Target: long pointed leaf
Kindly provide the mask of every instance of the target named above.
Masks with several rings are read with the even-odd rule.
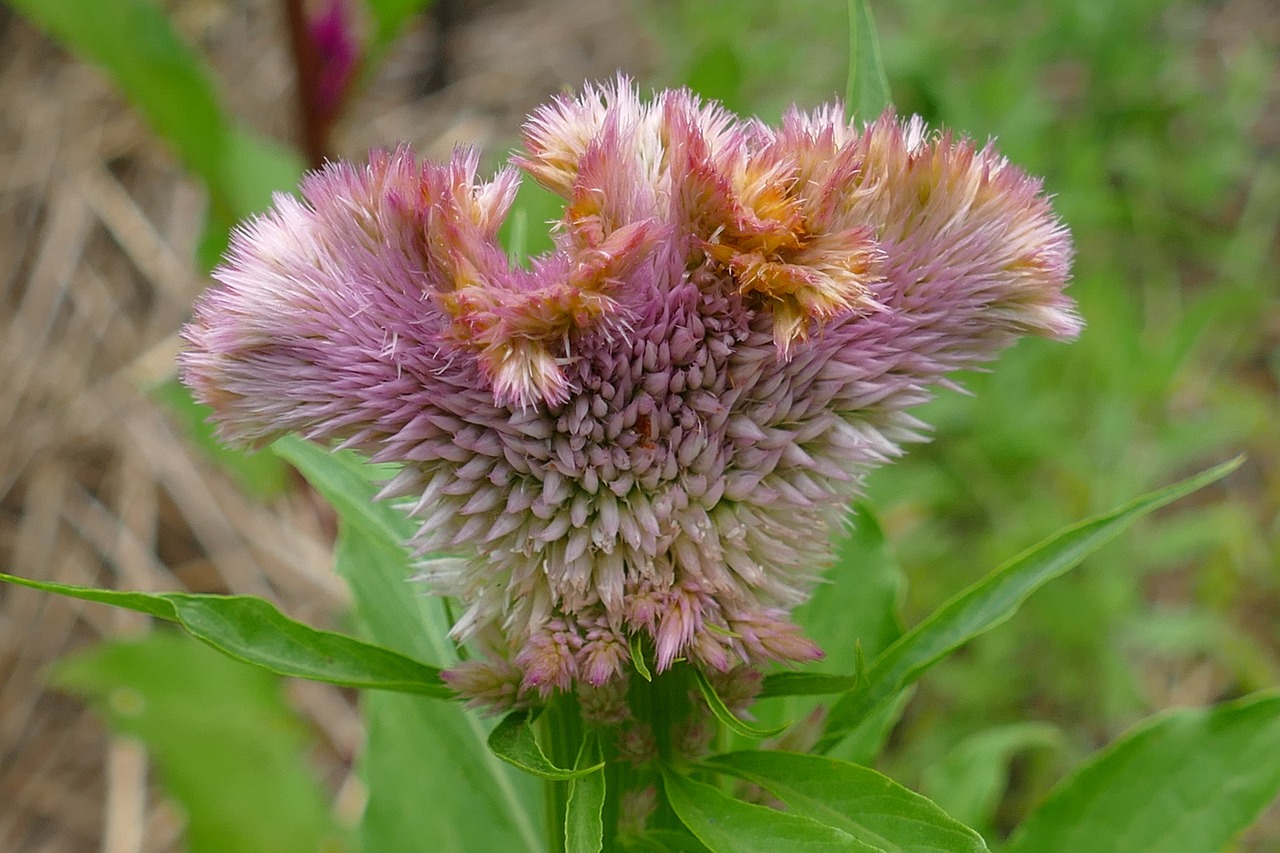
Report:
[[[98,589],[33,580],[0,573],[0,580],[65,596],[126,608],[178,623],[194,636],[231,657],[281,675],[297,677],[350,687],[412,693],[439,698],[453,698],[453,694],[440,678],[440,670],[390,650],[344,635],[316,629],[282,615],[270,602],[251,596],[226,596],[180,593],[149,594]]]
[[[694,669],[694,677],[698,687],[712,714],[719,722],[733,732],[744,737],[755,739],[770,737],[784,730],[788,724],[765,728],[756,728],[736,717],[719,696],[707,678],[700,670]]]
[[[875,660],[863,681],[833,706],[824,735],[818,746],[819,752],[832,748],[871,713],[917,679],[935,663],[970,640],[1009,619],[1036,588],[1075,567],[1141,517],[1226,476],[1243,462],[1237,458],[1173,485],[1141,497],[1112,512],[1070,526],[1001,567],[981,581],[965,589],[908,632]]]
[[[787,805],[790,812],[841,830],[878,849],[900,853],[985,853],[987,846],[976,832],[955,820],[930,801],[868,768],[819,756],[773,751],[748,751],[717,756],[703,762],[710,769],[729,774],[761,786]]]
[[[849,71],[846,92],[846,106],[859,120],[868,121],[880,114],[891,101],[887,79],[883,66],[877,32],[868,0],[848,0],[849,13],[850,47]]]
[[[631,660],[634,668],[639,675],[647,682],[653,682],[653,676],[645,660],[642,640],[641,635],[637,634],[632,636],[629,645]]]
[[[308,481],[337,511],[345,521],[389,546],[399,548],[414,534],[415,526],[411,519],[388,504],[372,501],[377,490],[370,477],[371,467],[352,452],[332,452],[295,436],[287,436],[271,444],[271,450],[301,471]]]
[[[388,853],[417,853],[424,837],[437,839],[440,850],[535,850],[543,837],[531,807],[537,804],[536,781],[505,766],[485,745],[491,726],[456,703],[427,702],[388,693],[370,693],[361,698],[369,736],[359,768],[370,798],[361,826],[365,849]],[[375,639],[397,649],[445,663],[455,660],[440,600],[413,588],[406,579],[410,571],[405,551],[363,534],[344,520],[340,527],[336,563],[339,572],[350,584],[362,626]],[[455,820],[458,813],[470,816],[466,821]]]
[[[793,696],[814,696],[846,693],[856,685],[858,679],[854,676],[834,675],[822,673],[794,672],[783,672],[766,675],[758,698]]]
[[[714,853],[833,853],[838,850],[853,853],[880,853],[882,849],[862,842],[843,831],[801,816],[783,812],[731,798],[716,788],[680,775],[664,767],[662,772],[665,794],[675,813],[694,835]]]
[[[806,635],[825,651],[824,658],[805,670],[840,674],[857,672],[860,654],[875,657],[900,637],[904,631],[898,611],[906,581],[872,507],[860,501],[852,507],[847,524],[850,528],[835,540],[835,559],[823,582],[816,587],[808,601],[796,608],[794,617]]]
[[[771,695],[776,688],[805,684],[801,679],[830,673],[828,685],[834,687],[844,680],[845,689],[828,691],[842,694],[856,685],[856,674],[865,674],[864,655],[878,656],[902,635],[903,629],[898,611],[905,579],[873,509],[864,503],[856,503],[851,512],[848,531],[835,542],[836,558],[824,582],[815,589],[811,598],[797,609],[794,617],[806,635],[827,653],[823,659],[802,672],[767,675],[762,695]],[[871,764],[907,703],[894,701],[872,715],[841,743],[834,757],[860,764]],[[816,694],[803,695],[796,693],[781,702],[763,703],[755,712],[763,724],[788,720],[809,721],[815,708],[835,702],[838,697],[820,701]],[[817,681],[809,683],[809,688],[817,689]]]
[[[708,848],[686,831],[668,830],[649,830],[639,836],[629,836],[624,839],[622,849],[628,853],[689,853],[708,853]]]

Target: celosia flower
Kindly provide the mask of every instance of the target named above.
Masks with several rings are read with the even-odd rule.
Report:
[[[457,597],[468,607],[453,631],[483,654],[451,672],[455,687],[478,702],[505,708],[583,685],[620,702],[633,637],[652,644],[660,671],[682,658],[709,672],[817,658],[820,652],[789,619],[829,560],[829,539],[868,470],[901,454],[902,443],[920,440],[923,425],[908,413],[953,371],[985,363],[1022,334],[1072,338],[1080,327],[1062,290],[1069,270],[1070,241],[1035,181],[987,148],[887,114],[861,129],[845,120],[839,107],[787,114],[779,130],[737,118],[685,91],[666,91],[644,104],[626,80],[545,105],[530,118],[517,165],[567,201],[554,250],[525,269],[511,266],[495,235],[518,186],[515,171],[478,181],[476,154],[462,150],[447,164],[420,163],[406,150],[373,154],[366,166],[334,164],[304,180],[301,200],[279,195],[271,212],[243,226],[186,331],[185,378],[231,439],[258,443],[292,431],[358,448],[380,461],[404,464],[382,496],[408,500],[422,527],[415,545],[456,558],[425,563],[436,591]]]

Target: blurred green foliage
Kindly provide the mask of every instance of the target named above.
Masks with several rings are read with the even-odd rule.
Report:
[[[118,732],[144,741],[166,787],[187,814],[186,847],[192,853],[337,853],[351,849],[349,834],[334,823],[327,796],[306,756],[312,737],[301,720],[285,704],[279,679],[269,673],[234,660],[189,637],[165,629],[136,640],[108,642],[58,664],[54,683],[89,700]]]

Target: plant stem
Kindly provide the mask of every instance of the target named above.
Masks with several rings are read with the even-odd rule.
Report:
[[[682,758],[681,752],[674,740],[678,730],[688,719],[692,709],[690,694],[693,685],[691,668],[686,664],[678,663],[667,671],[656,674],[650,688],[651,695],[650,706],[652,716],[651,721],[660,759],[666,761]]]
[[[284,0],[285,9],[296,76],[297,97],[302,138],[301,147],[309,167],[313,169],[321,168],[325,160],[327,144],[327,126],[320,112],[316,96],[321,70],[320,57],[317,49],[309,34],[304,0]]]
[[[690,697],[693,682],[691,668],[686,663],[678,663],[666,671],[654,673],[652,683],[634,677],[628,698],[637,721],[650,724],[659,761],[679,763],[684,758],[676,740],[683,725],[687,723],[693,708]],[[649,828],[678,829],[681,824],[665,798],[655,773],[651,781],[658,786],[659,796],[656,809],[649,819]]]
[[[553,763],[562,767],[574,767],[583,739],[583,726],[579,707],[575,696],[562,694],[556,696],[548,703],[539,720],[544,749]],[[544,784],[544,802],[546,813],[548,849],[549,853],[565,853],[565,822],[570,782],[548,780]]]
[[[683,662],[654,675],[652,682],[633,677],[627,697],[635,726],[645,726],[652,732],[655,761],[679,764],[684,761],[682,739],[695,710],[693,671]],[[663,795],[655,766],[646,761],[638,767],[619,758],[618,728],[608,726],[592,728],[600,745],[600,753],[605,762],[605,801],[602,808],[603,850],[616,848],[625,798],[655,785],[659,793],[655,811],[648,819],[649,828],[678,829],[681,824]],[[552,762],[561,767],[575,767],[586,735],[586,728],[576,696],[558,695],[550,700],[538,720],[539,737],[544,751]],[[571,783],[547,780],[544,785],[547,848],[550,853],[562,853],[566,850],[565,823]]]

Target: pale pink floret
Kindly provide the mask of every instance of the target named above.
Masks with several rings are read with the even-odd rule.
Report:
[[[527,697],[522,697],[522,682],[524,675],[513,663],[501,658],[493,658],[484,662],[472,661],[462,662],[443,672],[442,676],[446,683],[461,695],[467,697],[469,706],[481,709],[498,708],[514,709],[527,706]]]
[[[367,166],[332,165],[304,181],[301,201],[280,195],[272,211],[242,227],[186,332],[183,376],[231,439],[261,442],[290,431],[346,444],[404,468],[383,490],[422,521],[418,550],[453,555],[423,566],[432,588],[464,602],[455,636],[482,642],[481,657],[452,670],[451,684],[478,703],[514,708],[572,688],[618,692],[628,676],[631,644],[638,639],[661,671],[684,659],[712,674],[820,656],[789,619],[830,559],[829,540],[867,471],[901,454],[904,443],[922,440],[925,426],[907,413],[955,371],[982,365],[1024,333],[1070,339],[1080,327],[1064,288],[1071,254],[1070,239],[1035,181],[987,148],[886,114],[864,128],[847,123],[839,106],[788,114],[778,129],[738,118],[685,92],[664,92],[645,104],[626,80],[620,80],[544,107],[530,119],[519,165],[567,200],[554,252],[513,269],[495,236],[516,192],[514,172],[479,181],[474,153],[460,152],[447,164],[419,164],[406,150],[372,155]]]
[[[626,158],[635,162],[653,161],[660,155],[659,130],[653,108],[637,99],[631,82],[621,75],[614,82],[600,85],[586,84],[578,97],[559,96],[534,110],[526,122],[523,131],[524,151],[513,158],[513,162],[545,187],[567,198],[573,194],[583,163],[592,147],[598,145],[608,126],[616,134],[629,140]]]
[[[533,635],[515,658],[515,663],[523,673],[522,685],[535,690],[545,698],[555,690],[566,691],[579,679],[579,663],[578,656],[584,645],[583,639],[575,628],[561,619],[553,619],[541,626],[542,630]]]

